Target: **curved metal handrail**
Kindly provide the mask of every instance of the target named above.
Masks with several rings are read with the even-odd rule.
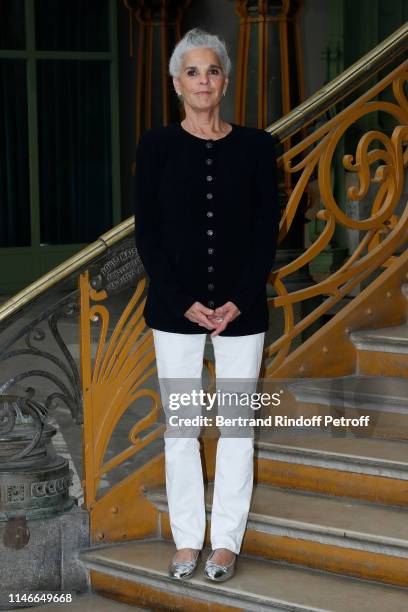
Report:
[[[406,23],[345,71],[289,113],[268,127],[266,131],[278,136],[281,141],[287,138],[316,119],[335,103],[339,101],[383,68],[406,50],[408,46],[408,23]],[[132,216],[119,224],[101,236],[95,241],[26,287],[0,306],[0,323],[45,292],[50,287],[55,285],[62,280],[81,270],[97,256],[102,255],[108,248],[134,232],[134,217]]]

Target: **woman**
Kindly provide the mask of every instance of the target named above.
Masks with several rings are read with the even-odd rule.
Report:
[[[176,92],[184,106],[185,119],[179,123],[149,130],[140,139],[137,153],[135,222],[136,244],[150,282],[144,313],[146,324],[152,328],[163,404],[167,416],[171,415],[165,381],[171,381],[181,389],[200,389],[206,333],[210,333],[214,349],[217,383],[231,379],[257,381],[261,364],[265,332],[268,328],[266,284],[275,256],[279,219],[274,139],[265,131],[227,123],[220,117],[220,103],[229,83],[230,62],[225,45],[218,37],[196,28],[187,33],[174,49],[169,66]],[[253,435],[224,427],[218,442],[211,523],[212,552],[205,565],[204,575],[208,580],[221,581],[232,577],[244,533],[253,485]],[[193,575],[203,543],[206,524],[203,479],[198,438],[200,427],[185,427],[181,422],[172,427],[168,424],[165,435],[166,486],[171,527],[177,550],[169,569],[172,578],[188,578]],[[202,407],[190,405],[181,414],[198,415]]]

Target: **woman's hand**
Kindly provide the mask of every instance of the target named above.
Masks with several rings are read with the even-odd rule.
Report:
[[[184,316],[192,322],[197,323],[201,326],[205,327],[210,330],[214,329],[218,324],[209,318],[210,315],[214,315],[214,310],[205,306],[201,303],[197,301],[184,313]]]
[[[215,309],[213,316],[209,318],[213,321],[217,322],[216,329],[211,333],[211,337],[214,337],[226,329],[227,325],[241,314],[241,312],[233,302],[229,301],[223,305]]]

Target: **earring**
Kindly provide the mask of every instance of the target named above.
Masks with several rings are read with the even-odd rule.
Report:
[[[181,92],[177,92],[177,95],[180,99],[182,96]]]
[[[226,94],[226,90],[223,91],[223,96],[227,95]]]

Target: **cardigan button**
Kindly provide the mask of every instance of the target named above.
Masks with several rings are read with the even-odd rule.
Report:
[[[215,306],[215,302],[211,300],[208,300],[207,303],[208,307],[213,308]]]
[[[206,199],[211,199],[213,198],[213,194],[211,193],[207,193],[206,197],[208,198]]]
[[[215,214],[211,211],[207,211],[207,217],[213,217],[213,214]]]
[[[215,286],[214,284],[210,283],[208,284],[208,288],[210,291],[214,290]]]
[[[208,236],[213,236],[214,232],[214,231],[210,229],[209,228],[206,232]]]
[[[214,162],[213,161],[211,158],[207,158],[206,160],[206,164],[209,165],[210,165]]]
[[[213,178],[211,175],[208,175],[206,178],[207,181],[210,182],[214,179]]]
[[[212,255],[214,253],[214,249],[212,248],[208,248],[207,251],[209,255]]]
[[[211,265],[207,267],[208,272],[213,272],[214,270],[214,266],[211,266]]]
[[[207,149],[211,149],[213,147],[213,143],[211,141],[207,141],[205,144],[205,145]]]

